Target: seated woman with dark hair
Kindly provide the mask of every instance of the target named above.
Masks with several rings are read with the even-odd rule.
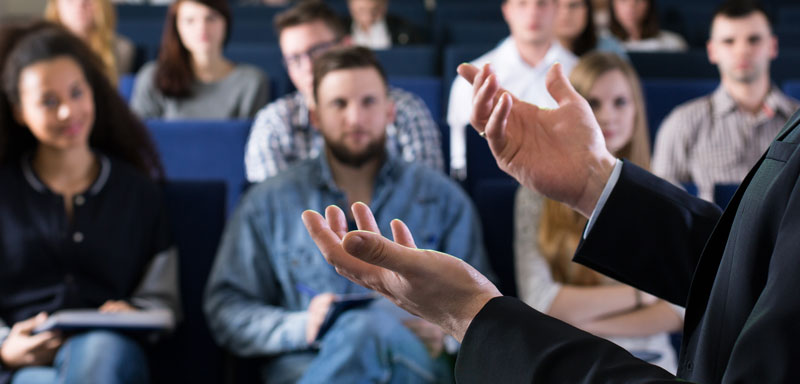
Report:
[[[609,0],[610,12],[609,30],[611,34],[621,41],[628,51],[657,52],[682,51],[688,50],[688,44],[681,36],[673,32],[660,29],[655,0]]]
[[[571,51],[578,57],[595,50],[614,53],[627,59],[625,49],[616,38],[607,34],[598,34],[595,27],[595,21],[593,5],[590,0],[557,0],[557,8],[554,26],[554,32],[561,45]]]
[[[170,240],[161,191],[156,182],[164,176],[156,150],[145,128],[131,112],[106,77],[101,62],[83,42],[64,29],[53,24],[39,23],[33,25],[5,27],[0,32],[0,73],[3,77],[0,101],[0,266],[0,383],[47,382],[147,382],[149,378],[146,354],[140,342],[118,332],[96,330],[71,334],[54,331],[32,332],[55,311],[73,308],[97,308],[102,312],[145,311],[167,311],[174,320],[178,315],[177,254]]]
[[[131,101],[131,107],[141,118],[180,119],[250,119],[268,100],[268,84],[265,73],[251,65],[233,63],[223,56],[223,46],[229,37],[231,28],[231,13],[227,0],[178,0],[168,8],[158,61],[144,65],[137,76]]]

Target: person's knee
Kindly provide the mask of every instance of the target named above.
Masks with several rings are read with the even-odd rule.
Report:
[[[62,364],[66,364],[65,368],[68,377],[90,377],[95,378],[100,382],[106,379],[113,380],[110,382],[146,382],[149,376],[146,354],[136,341],[118,333],[107,331],[93,331],[74,336],[67,341],[69,350]]]

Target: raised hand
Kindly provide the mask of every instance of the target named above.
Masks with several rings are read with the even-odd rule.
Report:
[[[547,74],[547,90],[560,105],[555,109],[541,109],[534,105],[520,101],[500,87],[488,64],[481,69],[468,64],[458,66],[458,73],[473,84],[473,104],[471,124],[485,136],[499,167],[524,185],[556,200],[564,202],[588,217],[591,213],[612,171],[615,160],[606,148],[602,133],[589,105],[574,89],[564,75],[559,64],[554,65]]]
[[[460,341],[474,317],[490,299],[501,295],[495,286],[475,269],[458,258],[437,251],[415,249],[412,234],[400,220],[392,220],[391,225],[394,242],[379,235],[372,212],[363,203],[357,203],[351,208],[359,230],[348,233],[345,215],[338,207],[331,206],[326,209],[326,218],[313,211],[303,212],[303,220],[306,228],[328,262],[334,266],[338,273],[356,283],[376,291],[407,311],[435,324]]]

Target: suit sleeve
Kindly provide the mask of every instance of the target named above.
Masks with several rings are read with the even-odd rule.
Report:
[[[706,242],[721,214],[721,210],[715,205],[692,196],[684,191],[630,163],[625,161],[618,181],[587,237],[579,244],[574,260],[623,283],[636,287],[678,305],[685,306],[692,277]]]
[[[499,297],[489,301],[473,320],[465,336],[456,364],[456,378],[458,383],[610,383],[646,383],[678,381],[675,377],[659,367],[647,363],[634,357],[622,348],[610,342],[575,328],[561,321],[545,315],[510,297]]]

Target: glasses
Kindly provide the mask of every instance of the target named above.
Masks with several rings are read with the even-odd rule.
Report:
[[[297,68],[301,67],[305,59],[312,61],[327,51],[341,42],[341,37],[331,41],[319,43],[311,47],[307,51],[288,56],[283,57],[283,64],[288,68],[292,67]]]

